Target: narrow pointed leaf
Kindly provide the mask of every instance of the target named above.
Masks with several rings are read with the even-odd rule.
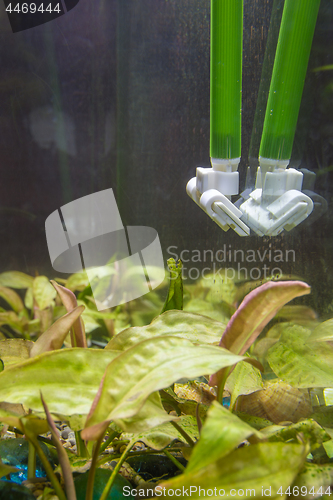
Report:
[[[245,358],[233,354],[216,346],[202,345],[195,345],[187,340],[175,337],[161,336],[146,340],[121,353],[107,368],[104,381],[87,422],[86,427],[105,421],[131,417],[138,413],[144,402],[151,393],[169,386],[177,380],[184,377],[191,379],[205,374],[214,372],[221,367],[232,365]]]
[[[70,290],[58,284],[53,280],[51,280],[52,285],[58,293],[68,313],[72,310],[77,307],[77,300],[75,294]],[[82,319],[78,318],[76,322],[74,323],[73,328],[76,341],[76,347],[87,347],[84,325]]]
[[[288,325],[284,331],[279,341],[268,350],[266,358],[274,373],[282,380],[298,388],[329,387],[333,387],[333,346],[320,342],[308,342],[307,330],[299,326]]]
[[[220,342],[220,346],[225,348],[237,354],[244,354],[261,332],[266,325],[275,315],[280,308],[294,298],[310,293],[311,289],[306,283],[300,282],[268,282],[249,293],[245,298],[235,313],[230,320]]]
[[[186,469],[186,474],[198,470],[227,455],[235,449],[243,441],[253,434],[263,439],[263,435],[237,417],[217,402],[214,402],[208,411],[206,420],[201,430],[200,439],[194,448],[190,459]]]
[[[291,282],[274,282],[270,281],[250,292],[245,298],[230,320],[220,342],[220,346],[240,355],[245,353],[271,319],[272,319],[280,308],[294,298],[310,293],[311,289],[307,284],[299,281]],[[218,385],[222,379],[224,371],[211,377],[210,385]]]
[[[248,497],[263,497],[263,489],[270,499],[286,497],[277,493],[281,486],[283,492],[291,485],[304,463],[307,453],[307,448],[300,444],[268,443],[261,443],[237,449],[222,459],[212,460],[210,464],[198,470],[183,474],[160,484],[157,489],[165,488],[165,497],[169,496],[167,490],[181,488],[180,499],[189,496],[182,492],[187,489],[187,493],[191,490],[191,499],[198,500],[203,497],[203,490],[210,490],[209,497],[216,500],[222,497],[228,497],[238,499]],[[202,488],[201,495],[198,487]],[[241,489],[243,493],[237,495]]]
[[[30,357],[34,357],[44,352],[54,350],[61,349],[65,339],[73,325],[78,319],[84,310],[84,306],[79,306],[74,309],[65,315],[60,318],[47,329],[36,341],[31,349],[30,353]]]
[[[160,315],[152,321],[149,325],[141,327],[134,327],[124,330],[113,338],[106,347],[106,349],[121,350],[126,350],[139,342],[155,336],[168,335],[185,338],[194,342],[202,344],[209,344],[218,343],[225,329],[225,325],[208,317],[193,313],[183,311],[171,310]]]
[[[69,460],[68,456],[63,446],[60,441],[58,431],[56,427],[49,411],[46,403],[41,393],[41,399],[44,409],[49,427],[52,435],[53,441],[56,447],[59,460],[65,484],[66,496],[67,494],[67,500],[76,500],[76,495],[73,477]]]
[[[118,352],[93,349],[74,348],[47,352],[18,364],[12,366],[0,373],[0,401],[7,401],[13,403],[20,403],[33,410],[43,411],[39,393],[42,391],[51,412],[63,415],[88,414],[107,365],[119,354]]]

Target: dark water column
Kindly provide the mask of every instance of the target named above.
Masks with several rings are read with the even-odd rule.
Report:
[[[185,190],[186,182],[191,178],[195,165],[209,161],[209,0],[145,0],[141,2],[118,0],[117,65],[117,198],[123,220],[127,224],[139,224],[152,225],[163,232],[163,226],[173,224],[183,210],[184,201],[187,197]]]

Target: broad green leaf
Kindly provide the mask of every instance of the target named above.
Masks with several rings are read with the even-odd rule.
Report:
[[[274,282],[270,281],[250,292],[245,298],[235,313],[230,320],[220,342],[220,346],[225,348],[236,354],[244,354],[268,323],[282,306],[294,298],[310,293],[310,288],[306,283],[300,282]],[[210,381],[211,385],[219,385],[225,376],[224,370],[212,377]]]
[[[92,426],[105,421],[131,417],[138,413],[144,402],[151,393],[169,386],[180,378],[192,379],[207,373],[211,373],[224,366],[231,366],[244,358],[230,353],[226,350],[215,346],[203,345],[196,345],[185,339],[168,336],[161,336],[146,340],[121,353],[107,368],[103,384],[95,401],[92,412],[89,416],[86,427]]]
[[[18,289],[23,289],[28,288],[33,286],[34,278],[24,273],[16,271],[9,272],[5,272],[0,274],[0,285],[3,286]]]
[[[72,275],[68,278],[66,282],[65,287],[73,291],[83,291],[89,284],[89,279],[87,274],[86,271],[82,271]]]
[[[77,300],[75,294],[70,290],[58,284],[54,280],[50,280],[54,288],[59,295],[68,313],[72,310],[77,307]],[[75,341],[75,347],[87,347],[84,324],[81,318],[78,318],[73,325],[74,339],[72,336],[72,346]]]
[[[84,306],[79,306],[60,318],[47,329],[36,341],[31,349],[30,353],[30,357],[34,357],[44,352],[49,351],[56,350],[61,348],[68,333],[75,321],[77,321],[84,309]]]
[[[187,339],[200,344],[212,344],[218,342],[225,328],[225,325],[210,318],[193,313],[181,311],[171,310],[162,314],[152,321],[150,325],[142,327],[134,327],[124,330],[113,338],[106,347],[106,349],[121,350],[125,350],[141,341],[157,336],[166,335],[170,335]]]
[[[47,277],[43,276],[38,276],[34,279],[33,286],[33,295],[39,309],[43,310],[50,306],[54,306],[54,300],[56,296],[56,293],[54,289],[51,285]]]
[[[236,366],[232,373],[229,376],[226,382],[226,389],[231,393],[230,408],[232,409],[235,403],[238,396],[245,394],[249,394],[263,388],[263,383],[260,370],[256,368],[248,363],[244,362],[239,362]]]
[[[120,427],[125,433],[142,433],[162,424],[174,420],[178,420],[178,418],[168,414],[164,409],[161,403],[161,400],[158,391],[150,395],[139,412],[135,416],[128,419],[117,419],[113,422]],[[96,435],[94,432],[94,428],[87,428],[82,431],[82,438],[86,440],[92,440],[96,439]]]
[[[179,499],[187,496],[183,491],[191,492],[191,499],[199,500],[204,496],[203,489],[211,499],[219,499],[223,497],[229,497],[237,499],[251,497],[263,497],[263,489],[265,497],[285,499],[285,495],[279,495],[278,491],[281,486],[283,492],[294,480],[304,463],[307,453],[307,448],[300,444],[268,443],[261,443],[237,449],[225,457],[217,460],[212,460],[209,465],[178,476],[168,481],[162,482],[156,489],[166,488],[165,496],[169,496],[167,490],[181,488]]]
[[[161,311],[161,314],[166,311],[171,310],[183,310],[183,292],[182,269],[182,263],[179,259],[177,265],[173,258],[169,258],[167,262],[169,268],[170,274],[169,291],[164,305]]]
[[[239,444],[250,436],[254,434],[258,437],[264,437],[257,431],[245,423],[217,402],[214,402],[208,411],[206,420],[201,430],[200,439],[194,448],[190,459],[186,469],[186,474],[198,471],[232,452]]]
[[[267,427],[268,426],[272,426],[272,422],[266,419],[260,417],[256,417],[243,412],[234,412],[235,416],[236,415],[243,421],[255,429],[259,430],[263,433]]]
[[[308,343],[302,327],[289,325],[284,331],[279,341],[268,350],[266,358],[275,374],[282,380],[298,388],[321,387],[333,387],[333,373],[332,369],[333,363],[333,347],[325,343]]]
[[[304,498],[305,500],[309,500],[313,498],[321,497],[333,482],[333,464],[329,465],[324,464],[318,465],[316,464],[306,463],[303,469],[296,479],[291,490],[293,493],[294,498]],[[312,490],[314,494],[309,493]]]
[[[0,478],[4,476],[6,476],[12,473],[18,472],[18,469],[12,466],[7,465],[2,462],[1,457],[0,460]]]
[[[161,450],[176,440],[186,443],[186,441],[182,435],[169,423],[165,423],[163,424],[138,434],[123,433],[121,438],[131,440],[132,442],[141,441],[147,446],[155,450]],[[199,434],[195,417],[189,416],[184,416],[177,420],[177,423],[190,437],[194,441],[199,438]]]
[[[21,312],[24,308],[24,305],[20,296],[15,292],[9,288],[1,286],[0,287],[0,297],[1,297],[10,305],[13,310],[17,313]]]
[[[297,436],[301,433],[310,446],[310,452],[321,446],[321,444],[325,442],[330,440],[330,437],[324,429],[315,421],[311,419],[307,419],[299,422],[295,424],[283,428],[279,430],[275,433],[269,436],[269,441],[273,442],[282,441],[289,441],[293,440],[297,443]]]
[[[43,411],[40,396],[41,390],[51,412],[52,413],[65,415],[88,414],[90,408],[99,386],[107,365],[119,354],[118,352],[93,349],[75,348],[47,352],[18,364],[12,366],[0,373],[0,401],[5,401],[13,403],[20,403],[33,410]]]
[[[308,338],[308,342],[327,341],[333,341],[333,319],[330,319],[320,324],[314,329],[312,333]]]
[[[21,362],[22,360],[29,359],[31,350],[34,344],[32,341],[21,339],[9,339],[0,341],[0,357],[3,361],[6,369],[11,365]]]

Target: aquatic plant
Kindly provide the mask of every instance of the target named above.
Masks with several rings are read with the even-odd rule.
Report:
[[[275,339],[261,359],[275,379],[296,389],[332,387],[333,348],[326,340],[328,336],[289,322],[277,323],[269,330],[267,326],[281,307],[295,297],[310,293],[310,288],[303,282],[268,282],[249,293],[231,318],[227,327],[215,319],[181,310],[167,310],[146,326],[128,328],[114,336],[104,349],[91,349],[84,347],[58,349],[65,335],[56,328],[41,335],[35,343],[14,339],[0,341],[0,356],[5,366],[0,375],[0,401],[7,401],[6,405],[0,404],[0,420],[23,433],[42,456],[37,437],[50,428],[60,456],[66,485],[65,495],[52,469],[48,473],[59,499],[76,499],[66,453],[60,450],[51,416],[67,421],[87,444],[84,451],[92,457],[86,499],[91,500],[96,467],[111,458],[102,454],[108,444],[124,442],[124,450],[114,456],[119,460],[100,498],[105,500],[122,464],[131,452],[135,443],[141,441],[154,452],[163,451],[177,463],[176,458],[169,453],[178,449],[189,461],[178,477],[161,483],[157,488],[213,488],[226,490],[252,488],[257,496],[262,496],[262,488],[273,491],[275,496],[306,490],[305,499],[320,491],[328,495],[333,476],[332,453],[333,421],[330,407],[320,408],[311,417],[288,426],[283,422],[277,425],[261,418],[235,412],[238,398],[261,391],[267,385],[260,372],[262,367],[251,351],[256,340],[266,326],[266,335],[279,324],[281,337]],[[218,399],[209,408],[190,399],[177,397],[172,387],[181,377],[190,380],[210,374],[210,383],[217,386]],[[230,411],[222,406],[223,388],[231,392]],[[55,286],[65,302],[72,296],[66,289]],[[82,312],[73,301],[66,316]],[[251,445],[238,449],[245,440]],[[88,456],[82,458],[81,465],[87,462]],[[286,414],[286,420],[293,420],[293,416]],[[10,354],[7,349],[8,341],[11,345]]]

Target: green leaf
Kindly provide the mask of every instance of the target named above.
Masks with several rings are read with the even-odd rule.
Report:
[[[180,259],[177,264],[173,258],[169,258],[167,262],[170,272],[170,281],[168,295],[166,299],[165,303],[161,311],[161,313],[172,309],[181,310],[183,309],[183,293],[182,270],[182,263]]]
[[[67,279],[65,287],[73,291],[83,291],[89,284],[89,279],[87,274],[86,271],[82,271],[72,275]]]
[[[220,346],[225,348],[236,354],[244,354],[268,323],[282,306],[294,298],[310,293],[310,287],[305,283],[297,281],[293,282],[274,282],[270,281],[250,292],[245,298],[235,313],[230,320],[220,342]],[[225,370],[213,376],[210,381],[211,385],[219,385],[225,376]]]
[[[308,343],[307,339],[309,331],[302,328],[303,327],[289,325],[284,331],[279,341],[267,351],[267,360],[273,371],[279,378],[295,387],[301,388],[318,387],[333,387],[333,347],[325,343]]]
[[[131,440],[134,444],[137,441],[141,441],[147,446],[155,450],[162,450],[176,440],[186,443],[185,438],[169,423],[165,423],[144,432],[137,434],[122,433],[122,438]],[[177,424],[194,440],[198,439],[199,435],[195,417],[189,416],[184,416],[177,420]]]
[[[50,429],[52,436],[53,442],[56,448],[59,461],[62,471],[62,473],[65,485],[66,495],[68,500],[76,500],[75,490],[73,476],[71,470],[69,459],[64,447],[60,441],[57,429],[49,411],[48,407],[41,394],[42,402],[46,416],[48,425]]]
[[[186,469],[186,474],[198,471],[230,453],[243,441],[253,434],[260,438],[264,438],[261,433],[245,423],[240,419],[215,401],[208,411],[206,419],[201,431],[200,439],[194,448],[190,459]]]
[[[0,285],[3,286],[18,289],[23,289],[32,287],[33,285],[34,278],[24,273],[16,271],[9,272],[5,272],[0,274]]]
[[[230,408],[232,409],[235,403],[238,396],[245,394],[249,394],[263,388],[263,383],[260,370],[256,368],[248,363],[244,362],[239,362],[236,366],[232,373],[229,376],[226,383],[226,389],[231,393]]]
[[[269,436],[268,440],[272,442],[283,441],[289,441],[293,440],[297,443],[297,437],[301,432],[303,435],[305,440],[309,443],[310,447],[310,452],[320,447],[322,443],[330,440],[330,437],[324,429],[315,421],[311,419],[307,419],[299,422],[295,424],[283,428],[279,430],[275,433]]]
[[[47,329],[36,341],[31,349],[30,353],[30,357],[34,357],[44,352],[54,350],[61,349],[63,343],[75,321],[77,321],[84,309],[84,306],[79,306],[60,318]]]
[[[133,417],[126,419],[115,419],[114,421],[124,432],[131,433],[142,433],[167,422],[178,420],[178,418],[167,413],[164,409],[162,405],[160,396],[158,392],[154,392],[148,397],[140,411]],[[89,431],[89,428],[85,430]]]
[[[18,294],[9,288],[1,286],[0,287],[0,297],[1,297],[10,305],[13,310],[17,313],[21,312],[24,308],[24,304],[23,304],[22,300]]]
[[[12,473],[18,472],[19,469],[15,468],[16,467],[9,466],[3,463],[0,457],[0,478],[4,476],[6,476]]]
[[[209,497],[216,500],[228,496],[235,499],[251,497],[263,498],[263,493],[270,498],[285,498],[285,496],[277,493],[281,486],[283,492],[293,482],[304,462],[307,454],[307,448],[300,444],[268,443],[261,443],[238,449],[223,458],[211,461],[209,465],[178,476],[159,485],[156,489],[166,488],[165,496],[169,496],[167,490],[181,488],[180,498],[185,498],[186,494],[182,493],[186,488],[188,494],[191,490],[191,500],[200,500],[203,496],[203,490],[208,493]]]
[[[331,439],[322,444],[326,452],[328,457],[331,459],[333,459],[333,439]]]
[[[322,495],[332,484],[333,480],[333,465],[321,465],[306,463],[303,469],[296,479],[290,491],[295,491],[294,495],[295,499],[300,497],[306,500],[312,499]],[[312,488],[314,492],[314,495],[309,492]]]
[[[149,395],[153,392],[169,386],[179,379],[184,377],[191,379],[206,373],[211,373],[224,366],[231,366],[244,358],[230,353],[224,349],[215,346],[203,345],[193,345],[189,340],[168,336],[161,336],[146,340],[121,353],[107,368],[104,380],[94,404],[93,410],[88,419],[86,428],[103,422],[116,419],[133,417],[138,412]]]
[[[54,306],[54,300],[56,296],[56,293],[54,289],[51,285],[47,277],[43,276],[38,276],[34,279],[33,286],[33,295],[39,309],[43,310],[50,306]]]
[[[22,360],[29,359],[31,350],[34,344],[32,341],[21,339],[8,339],[6,340],[0,341],[0,357],[3,361],[6,368],[17,363],[21,362]]]
[[[225,328],[224,324],[204,316],[193,313],[184,312],[184,311],[171,310],[162,314],[152,321],[150,325],[142,327],[133,327],[122,331],[111,340],[106,347],[106,349],[120,350],[123,351],[133,346],[139,342],[154,337],[164,335],[170,335],[187,339],[193,342],[204,344],[212,344],[218,342]]]
[[[333,319],[330,319],[326,321],[317,326],[309,337],[307,342],[328,341],[333,341]]]
[[[90,408],[97,391],[107,365],[119,354],[118,352],[93,349],[74,348],[47,352],[6,369],[0,373],[0,401],[7,401],[13,403],[21,403],[33,410],[42,411],[43,409],[40,398],[40,391],[42,391],[51,413],[66,415],[83,414],[88,414]]]
[[[16,428],[24,432],[23,427],[21,421],[21,417],[26,414],[21,404],[13,404],[2,402],[0,405],[0,421],[6,424]]]

